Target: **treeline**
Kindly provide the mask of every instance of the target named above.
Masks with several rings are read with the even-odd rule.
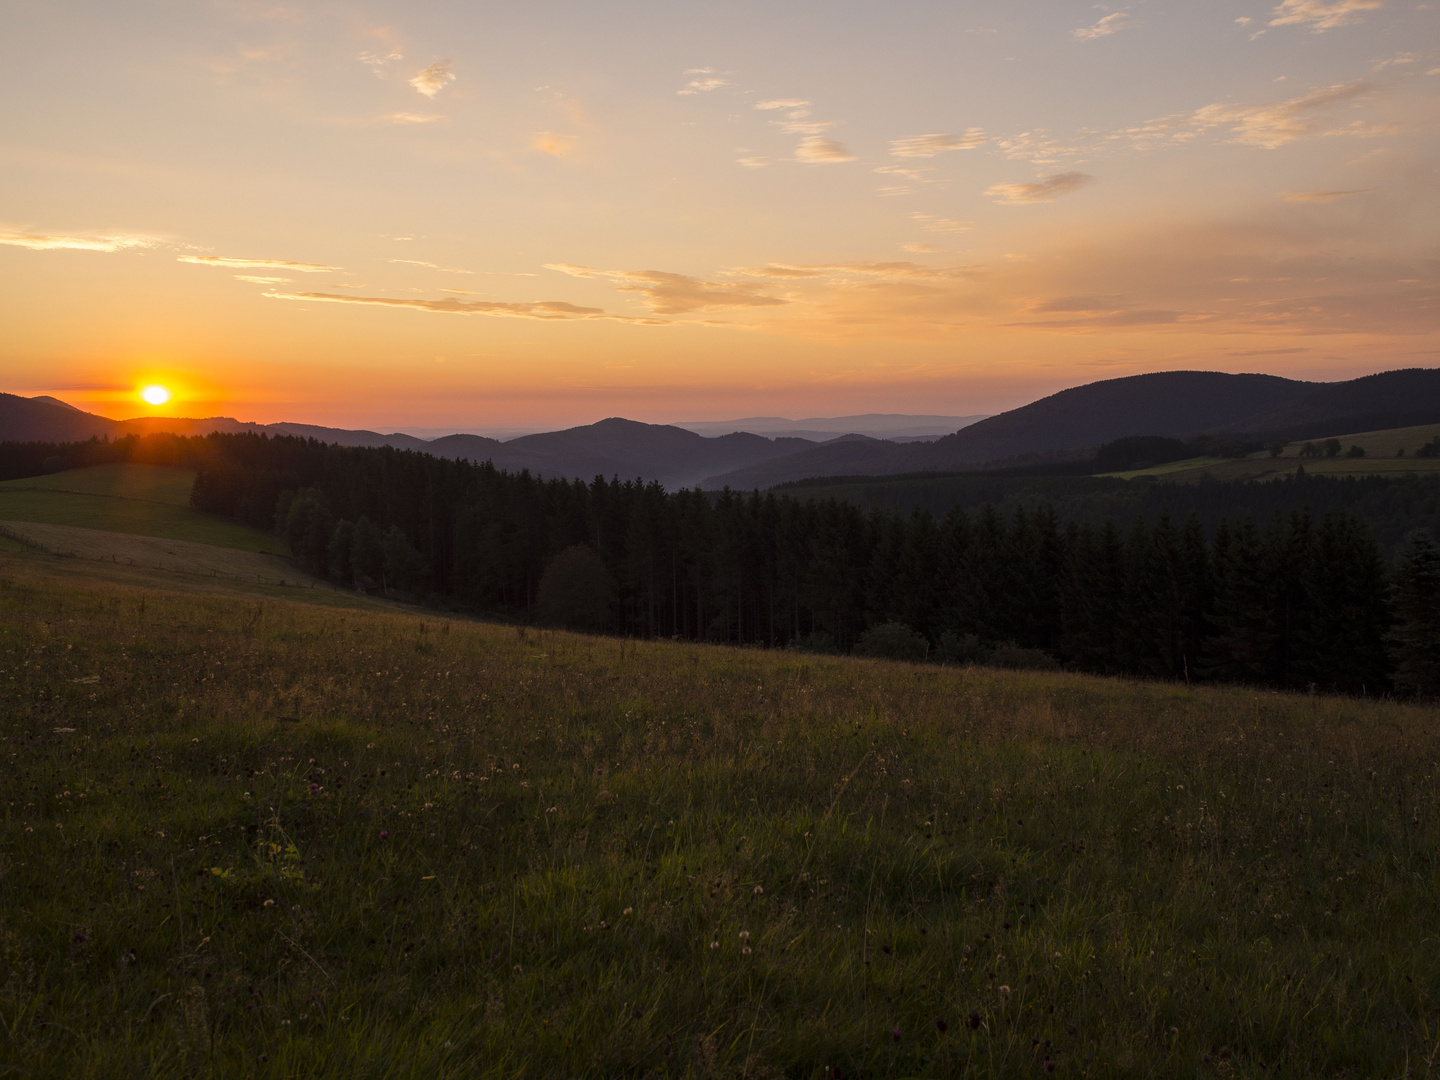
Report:
[[[1364,520],[1371,528],[1388,560],[1398,555],[1418,527],[1440,536],[1440,474],[1316,476],[1297,472],[1287,478],[1257,482],[1206,480],[1185,484],[1125,480],[1096,476],[1021,475],[994,473],[862,478],[783,485],[776,492],[802,499],[839,498],[871,510],[907,513],[923,508],[939,518],[956,505],[973,512],[988,504],[1006,515],[1047,505],[1064,521],[1157,522],[1163,513],[1181,521],[1195,514],[1209,536],[1224,522],[1249,516],[1261,522],[1302,510],[1322,519],[1325,514],[1349,514]]]
[[[326,446],[312,440],[214,434],[205,438],[149,437],[130,444],[131,459],[186,463],[199,470],[191,499],[196,508],[283,534],[309,571],[349,586],[402,592],[434,604],[531,620],[542,609],[548,620],[625,634],[807,649],[1070,667],[1090,672],[1360,693],[1432,691],[1440,663],[1440,560],[1426,539],[1417,538],[1392,574],[1368,527],[1352,514],[1278,513],[1259,524],[1247,515],[1206,529],[1196,514],[1180,521],[1163,512],[1152,523],[1066,522],[1050,506],[898,514],[831,500],[805,502],[775,494],[666,492],[657,484],[596,478],[593,482],[546,480],[407,451]]]

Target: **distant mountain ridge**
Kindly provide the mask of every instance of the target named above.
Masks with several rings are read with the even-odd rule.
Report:
[[[903,446],[879,442],[862,450],[829,444],[807,450],[802,454],[707,478],[703,487],[768,488],[776,484],[815,477],[965,470],[1023,461],[1030,456],[1082,457],[1104,443],[1130,436],[1151,434],[1183,439],[1202,434],[1247,435],[1264,438],[1310,438],[1356,430],[1440,422],[1440,369],[1403,369],[1335,383],[1313,383],[1267,375],[1188,371],[1151,373],[1084,384],[988,418],[933,442]]]
[[[768,437],[795,437],[818,442],[828,441],[843,435],[863,435],[872,438],[898,442],[929,441],[948,435],[986,418],[986,414],[962,416],[869,413],[836,417],[813,417],[797,420],[766,416],[717,421],[679,421],[673,425],[708,437],[738,432],[747,432]]]
[[[589,480],[598,475],[657,481],[670,490],[693,485],[715,472],[735,470],[814,446],[812,441],[737,433],[711,439],[677,427],[612,418],[582,427],[524,436],[505,442],[473,434],[458,434],[427,441],[403,434],[332,428],[292,423],[254,424],[223,417],[200,419],[142,418],[120,422],[85,412],[55,399],[0,394],[0,441],[63,442],[161,432],[195,436],[218,432],[299,436],[344,446],[371,447],[388,446],[451,458],[490,463],[514,473],[524,469],[546,477]]]
[[[1305,382],[1269,375],[1187,371],[1153,373],[1088,383],[976,422],[933,441],[903,443],[856,433],[825,439],[738,432],[709,437],[677,425],[646,424],[621,418],[501,441],[476,434],[457,434],[427,441],[409,435],[286,423],[262,425],[221,417],[198,420],[151,418],[117,421],[84,412],[57,399],[0,394],[0,441],[62,442],[163,431],[192,435],[217,431],[294,435],[346,446],[385,446],[492,464],[512,472],[524,469],[548,478],[589,480],[598,475],[657,481],[672,491],[681,487],[756,489],[809,478],[969,470],[1031,460],[1083,459],[1104,443],[1139,434],[1183,438],[1206,434],[1290,440],[1440,422],[1440,369],[1403,369],[1336,383]],[[875,420],[880,413],[840,419]],[[750,419],[787,424],[781,417]]]

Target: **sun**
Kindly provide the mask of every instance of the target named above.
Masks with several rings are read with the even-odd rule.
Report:
[[[155,406],[163,405],[170,401],[172,395],[169,389],[160,385],[147,385],[141,389],[139,395],[143,401],[150,405]]]

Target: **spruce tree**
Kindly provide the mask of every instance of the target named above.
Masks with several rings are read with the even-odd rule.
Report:
[[[1397,690],[1406,695],[1427,699],[1440,698],[1440,550],[1428,532],[1420,531],[1413,535],[1409,545],[1400,558],[1393,581],[1393,606],[1397,622],[1390,636],[1391,652],[1394,662],[1394,683]]]

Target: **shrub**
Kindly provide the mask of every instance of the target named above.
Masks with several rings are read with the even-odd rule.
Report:
[[[922,661],[927,658],[929,650],[928,642],[904,623],[888,622],[867,630],[859,639],[853,649],[855,655],[907,661]]]
[[[536,612],[539,622],[578,631],[603,631],[611,628],[618,603],[618,584],[599,558],[587,545],[580,544],[566,549],[555,556],[543,574],[537,591]]]
[[[998,646],[989,652],[984,661],[991,666],[1019,670],[1057,670],[1060,665],[1055,659],[1043,650],[1023,647],[1008,642]]]
[[[959,664],[983,663],[988,652],[978,636],[972,633],[957,636],[953,632],[946,631],[940,635],[934,657],[942,663]]]
[[[813,632],[791,640],[786,647],[794,651],[818,654],[832,655],[838,654],[840,650],[831,636],[822,632]]]

